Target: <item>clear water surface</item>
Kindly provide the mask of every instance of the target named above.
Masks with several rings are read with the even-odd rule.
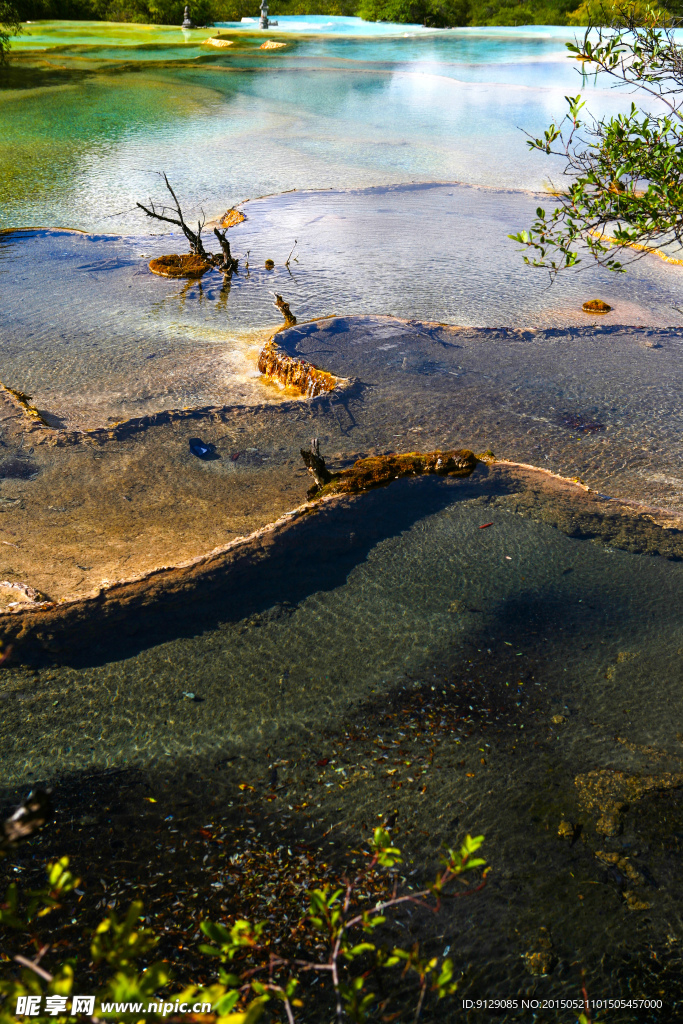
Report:
[[[187,32],[171,27],[38,22],[13,43],[15,61],[3,75],[0,111],[0,227],[21,230],[0,236],[0,379],[31,394],[56,425],[89,426],[178,406],[232,405],[231,423],[155,427],[112,446],[32,450],[2,422],[3,455],[35,466],[34,476],[0,478],[3,579],[25,582],[22,559],[39,550],[46,577],[95,571],[73,544],[106,547],[108,578],[129,573],[134,542],[177,528],[219,544],[230,515],[229,496],[240,491],[240,523],[267,511],[312,435],[341,466],[363,452],[470,441],[567,475],[589,474],[617,494],[680,510],[681,268],[647,256],[620,279],[592,270],[547,289],[544,277],[527,273],[506,233],[526,227],[547,181],[562,167],[527,151],[521,128],[538,135],[582,82],[563,48],[572,30],[542,27],[440,31],[331,18],[291,18],[266,35],[287,45],[263,51],[264,35],[251,23]],[[498,878],[466,920],[454,918],[438,940],[457,943],[467,990],[479,997],[512,993],[577,996],[585,963],[592,993],[622,997],[654,952],[674,978],[681,930],[680,843],[683,827],[680,788],[661,780],[682,770],[680,528],[606,498],[582,509],[568,491],[554,496],[533,477],[511,484],[480,467],[471,481],[407,480],[309,518],[205,593],[200,585],[165,604],[139,605],[112,627],[84,620],[70,635],[21,649],[0,675],[2,790],[8,799],[38,780],[68,785],[123,769],[145,772],[150,786],[227,819],[245,781],[258,792],[275,758],[300,765],[302,791],[276,812],[308,838],[339,825],[340,849],[396,803],[410,854],[428,860],[454,831],[484,831]],[[416,694],[454,710],[456,724],[433,763],[437,784],[420,794],[403,763],[400,790],[387,781],[347,791],[316,776],[316,798],[295,810],[333,734],[350,775],[357,765],[346,727]],[[149,222],[134,204],[161,195],[158,171],[166,170],[190,214],[213,218],[243,200],[247,220],[229,233],[242,268],[230,283],[211,273],[199,284],[161,280],[146,270],[150,256],[183,248],[179,235]],[[286,400],[258,379],[257,348],[278,323],[274,292],[284,294],[301,320],[343,314],[288,335],[290,351],[356,380],[356,390],[317,406]],[[591,771],[659,774],[659,788],[623,812],[618,833],[606,837],[577,797],[581,777]],[[552,933],[559,966],[545,979],[530,978],[522,959],[542,927]],[[606,849],[637,864],[637,896],[648,912],[631,910],[625,879],[599,859]],[[222,446],[217,462],[193,462],[186,440],[196,428]],[[585,83],[589,106],[598,114],[621,109],[632,99]],[[615,307],[608,319],[584,318],[581,302],[599,295]],[[557,837],[566,816],[584,830],[571,846]],[[211,800],[198,799],[189,771],[210,777]],[[405,732],[387,722],[377,741],[404,744]],[[218,49],[205,42],[217,31],[234,45]],[[290,490],[303,501],[302,472]]]

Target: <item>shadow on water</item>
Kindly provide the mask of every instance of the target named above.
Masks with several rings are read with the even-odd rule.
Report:
[[[93,78],[96,72],[93,68],[85,67],[32,66],[14,58],[12,62],[0,68],[0,90],[20,90],[25,91],[71,85],[81,85]]]
[[[147,649],[179,638],[199,636],[223,624],[238,621],[282,605],[296,605],[314,593],[333,591],[344,584],[352,570],[364,562],[378,543],[408,531],[417,521],[481,493],[485,470],[478,469],[476,475],[483,479],[463,481],[428,478],[417,481],[404,480],[298,520],[277,542],[246,553],[227,569],[219,569],[204,577],[195,590],[163,595],[147,606],[144,597],[120,620],[95,622],[96,641],[75,649],[68,646],[51,659],[80,669],[134,656]],[[497,493],[504,494],[506,488],[497,485]],[[97,606],[93,607],[93,619],[97,619]]]

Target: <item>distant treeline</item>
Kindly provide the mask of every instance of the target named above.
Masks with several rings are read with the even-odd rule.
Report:
[[[589,17],[594,22],[608,20],[612,4],[609,0],[604,4],[599,0],[274,0],[269,4],[271,15],[318,14],[359,16],[367,20],[417,23],[433,27],[464,26],[506,26],[528,24],[587,24]],[[163,24],[181,24],[186,0],[13,0],[12,4],[22,21],[46,19],[100,20]],[[260,0],[193,0],[190,4],[192,18],[196,24],[209,24],[219,21],[239,21],[243,16],[257,16]],[[678,16],[683,15],[683,0],[674,0],[666,5],[668,10]],[[645,8],[645,0],[637,0],[636,6]]]

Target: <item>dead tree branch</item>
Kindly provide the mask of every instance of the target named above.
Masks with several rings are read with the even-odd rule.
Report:
[[[197,232],[193,231],[186,223],[177,197],[168,180],[166,173],[162,171],[162,176],[174,202],[174,207],[162,206],[158,209],[150,198],[149,208],[138,202],[135,204],[146,213],[149,217],[177,225],[181,228],[189,243],[191,252],[208,260],[213,260],[212,256],[205,251],[201,238],[201,233],[205,223],[205,219],[202,211],[202,218],[197,224]],[[172,210],[176,213],[177,217],[167,215]]]
[[[283,315],[287,327],[293,326],[297,324],[297,319],[291,311],[289,303],[285,301],[281,295],[276,293],[275,296],[275,304]]]
[[[226,273],[231,274],[237,271],[239,262],[238,260],[232,257],[231,252],[230,244],[227,238],[227,228],[221,232],[217,227],[214,227],[214,233],[220,244],[223,254],[223,262],[218,268]]]

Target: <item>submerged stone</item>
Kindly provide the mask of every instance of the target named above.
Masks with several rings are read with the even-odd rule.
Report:
[[[197,457],[206,461],[220,458],[216,452],[215,445],[209,442],[204,442],[198,438],[194,437],[189,439],[189,446],[191,453]]]
[[[0,478],[11,479],[30,479],[36,475],[39,471],[37,466],[31,461],[25,458],[11,457],[0,462]]]

